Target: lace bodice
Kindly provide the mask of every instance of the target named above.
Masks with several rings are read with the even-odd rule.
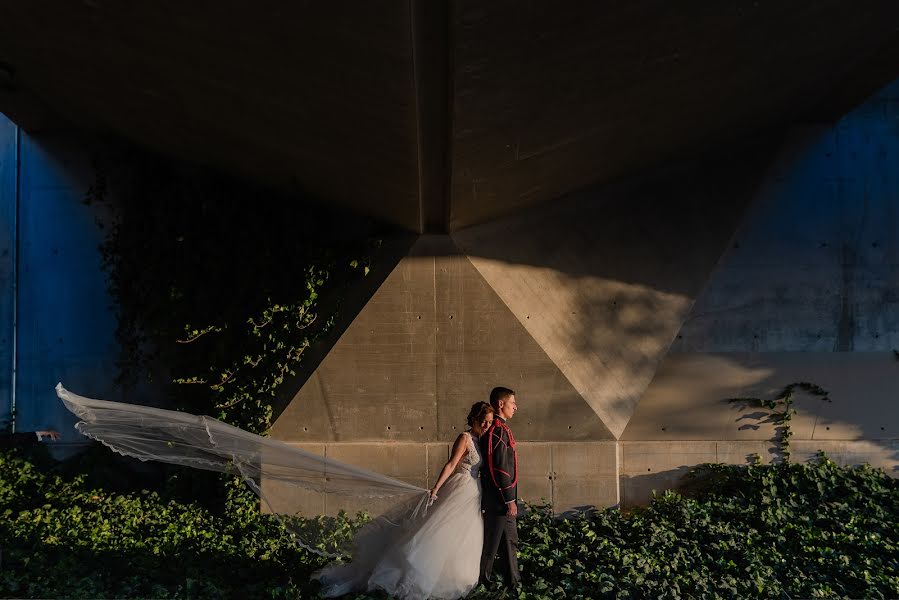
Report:
[[[456,473],[468,473],[474,477],[478,477],[480,466],[482,461],[477,441],[470,432],[465,432],[468,442],[468,450],[459,462],[456,469]]]

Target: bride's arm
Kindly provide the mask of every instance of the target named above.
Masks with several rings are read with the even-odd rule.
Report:
[[[437,481],[431,491],[431,496],[435,497],[438,490],[453,473],[459,462],[468,450],[468,444],[465,438],[467,434],[461,433],[454,444],[450,458],[443,468]]]

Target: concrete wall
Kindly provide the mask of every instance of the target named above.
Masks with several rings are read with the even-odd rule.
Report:
[[[520,462],[519,493],[521,498],[531,503],[551,503],[558,513],[590,505],[609,506],[618,503],[618,451],[616,442],[519,442],[518,449]],[[301,449],[374,470],[426,489],[433,485],[449,456],[451,444],[445,443],[377,442],[360,443],[292,444]],[[363,499],[310,492],[276,481],[264,480],[262,487],[272,506],[263,506],[263,510],[276,512],[333,515],[342,510],[353,513],[363,509],[375,515],[396,501],[389,499]]]
[[[612,439],[607,428],[448,236],[424,236],[417,242],[408,256],[402,259],[272,427],[272,436],[292,442],[325,441],[387,441],[450,442],[465,428],[465,418],[472,403],[484,400],[492,387],[505,384],[519,392],[523,409],[515,424],[518,438],[531,441]]]
[[[15,429],[20,431],[53,428],[63,433],[63,449],[66,442],[81,443],[84,439],[73,430],[74,419],[57,399],[53,388],[58,381],[85,395],[114,399],[115,354],[114,323],[97,246],[103,237],[95,222],[96,213],[81,202],[93,178],[90,148],[68,135],[26,135],[0,114],[0,275],[3,281],[0,290],[0,407],[7,416],[15,394]],[[13,298],[17,314],[17,327],[13,329]]]
[[[899,364],[893,352],[899,345],[899,87],[897,82],[836,123],[796,128],[785,140],[767,141],[712,157],[682,162],[620,184],[583,191],[544,207],[445,236],[423,238],[398,265],[275,425],[274,436],[295,443],[315,441],[345,457],[344,445],[366,442],[365,451],[350,452],[360,464],[422,486],[433,484],[439,461],[430,446],[449,443],[458,432],[467,405],[498,383],[518,390],[520,411],[512,425],[521,440],[522,497],[550,499],[559,512],[578,505],[632,505],[649,501],[652,491],[676,486],[689,467],[705,462],[745,463],[754,453],[771,460],[775,432],[760,411],[726,401],[735,397],[771,397],[792,381],[812,381],[830,390],[831,403],[798,394],[794,422],[793,460],[806,460],[822,449],[844,465],[868,462],[899,474],[899,404],[897,399]]]
[[[719,169],[709,178],[698,177],[709,164],[690,162],[612,188],[592,189],[532,212],[448,236],[423,236],[398,264],[274,424],[272,436],[293,444],[321,443],[324,453],[353,449],[354,463],[424,487],[432,485],[439,468],[430,445],[451,443],[463,428],[468,407],[498,384],[516,389],[520,411],[511,424],[520,443],[521,497],[531,501],[549,500],[559,512],[578,506],[616,504],[619,500],[619,436],[749,202],[770,155],[765,144],[712,163]],[[278,509],[333,510],[329,501],[271,486]]]
[[[16,126],[0,114],[0,426],[11,425],[13,401],[14,329],[15,299],[17,208],[18,139]]]
[[[451,3],[453,87],[451,231],[515,213],[600,181],[607,181],[685,156],[699,148],[726,147],[738,138],[829,102],[826,90],[859,90],[859,78],[851,85],[837,83],[844,73],[859,74],[858,64],[874,55],[887,63],[885,83],[896,74],[895,49],[879,49],[880,39],[894,38],[899,6],[871,4],[863,12],[848,4],[812,2],[769,4],[758,2],[713,3],[688,7],[641,0],[624,3],[578,2],[559,8],[547,2],[457,0]],[[865,41],[863,50],[851,42],[857,36]]]
[[[733,232],[766,166],[770,150],[764,146],[717,160],[683,164],[611,187],[587,190],[536,211],[462,231],[453,236],[487,282],[616,437],[620,436],[639,400]]]
[[[899,348],[899,85],[897,81],[834,124],[796,128],[781,150],[741,224],[715,268],[621,437],[623,503],[646,502],[652,489],[672,486],[689,465],[711,460],[742,463],[752,451],[771,459],[772,426],[758,422],[756,411],[726,402],[729,397],[773,397],[790,382],[811,381],[830,391],[830,403],[799,395],[793,427],[794,460],[808,459],[820,448],[844,464],[867,462],[899,475],[899,361],[893,351]]]
[[[483,399],[493,385],[509,385],[518,391],[521,410],[512,425],[521,441],[522,497],[532,500],[549,499],[559,511],[579,505],[643,502],[652,490],[674,485],[687,467],[706,461],[744,462],[751,453],[769,456],[771,428],[725,400],[735,396],[769,396],[791,381],[810,380],[829,389],[833,403],[799,397],[794,459],[803,459],[821,448],[847,464],[866,460],[896,473],[899,420],[894,349],[899,348],[899,126],[899,84],[894,84],[837,123],[798,129],[776,153],[766,144],[678,164],[615,186],[586,190],[536,210],[449,235],[423,236],[404,256],[274,424],[274,437],[425,486],[431,484],[472,402]],[[92,176],[85,148],[62,136],[17,137],[15,126],[0,120],[0,273],[5,277],[0,305],[0,340],[4,338],[0,388],[7,407],[15,393],[18,430],[53,427],[69,433],[71,421],[52,393],[57,380],[86,395],[115,398],[113,321],[96,250],[100,237],[93,215],[80,202]],[[330,512],[355,505],[275,489],[275,508]],[[13,330],[13,299],[19,318]]]

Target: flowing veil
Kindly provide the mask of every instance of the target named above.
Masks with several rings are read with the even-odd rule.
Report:
[[[73,393],[58,384],[55,391],[67,408],[81,420],[74,427],[84,435],[102,443],[117,453],[144,461],[150,460],[239,475],[272,511],[272,504],[261,486],[261,479],[286,483],[317,494],[334,494],[366,498],[396,498],[392,508],[364,526],[356,535],[356,541],[386,535],[395,535],[398,529],[408,529],[425,516],[428,505],[428,490],[367,470],[304,451],[281,442],[244,431],[210,417],[138,405],[85,398]],[[351,546],[332,542],[327,530],[327,520],[318,518],[295,519],[279,515],[298,543],[314,553],[330,557],[353,555]]]

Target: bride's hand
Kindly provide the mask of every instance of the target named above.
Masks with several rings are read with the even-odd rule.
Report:
[[[438,498],[436,489],[432,489],[430,492],[429,497],[428,506],[432,505]]]

